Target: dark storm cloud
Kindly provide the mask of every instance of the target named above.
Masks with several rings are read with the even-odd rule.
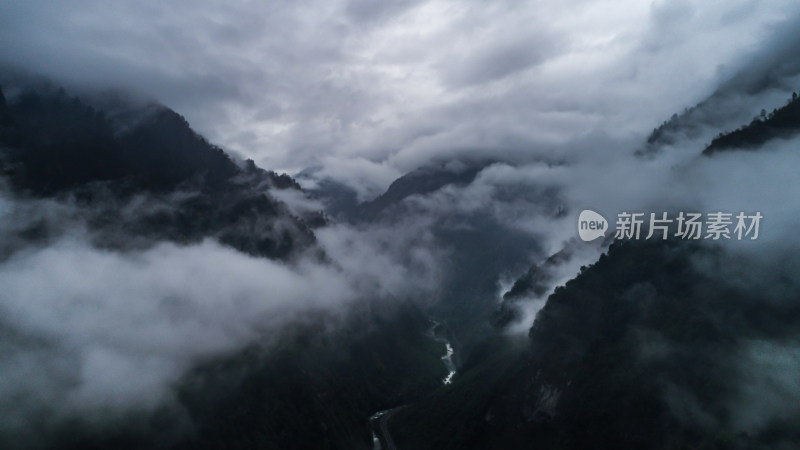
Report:
[[[519,155],[568,151],[572,144],[600,131],[618,137],[640,135],[668,116],[708,96],[719,83],[745,66],[746,61],[779,45],[770,32],[788,24],[799,8],[793,1],[765,2],[742,0],[722,4],[694,1],[644,3],[639,1],[506,2],[404,1],[380,2],[351,1],[269,2],[101,2],[94,0],[71,0],[57,3],[9,2],[0,6],[1,62],[42,74],[72,87],[127,89],[162,102],[184,114],[199,131],[227,149],[251,157],[265,167],[289,170],[323,166],[319,173],[348,183],[367,196],[375,195],[398,175],[434,159],[463,153],[494,157],[499,148]]]
[[[370,0],[351,0],[345,5],[344,10],[348,17],[357,23],[364,24],[372,24],[376,22],[380,22],[402,13],[408,9],[418,4],[424,0],[389,0],[377,2]]]

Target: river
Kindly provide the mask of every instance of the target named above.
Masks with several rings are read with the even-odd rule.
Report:
[[[373,450],[384,450],[383,444],[386,443],[386,450],[396,450],[396,447],[390,434],[387,426],[388,420],[393,413],[403,407],[403,406],[393,408],[377,412],[370,417],[369,420],[372,432],[373,444]],[[444,385],[451,384],[454,377],[457,371],[453,359],[455,352],[451,343],[444,332],[442,336],[437,336],[436,330],[440,323],[431,319],[432,327],[425,333],[432,339],[445,345],[445,354],[440,357],[448,372],[446,376],[442,381]],[[383,438],[383,442],[379,437],[375,430],[377,427]],[[377,426],[374,421],[378,421]]]

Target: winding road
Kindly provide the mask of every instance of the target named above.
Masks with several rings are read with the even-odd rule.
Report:
[[[382,411],[378,417],[372,416],[378,421],[378,430],[381,436],[376,436],[373,431],[373,439],[374,443],[373,450],[384,450],[384,444],[385,446],[385,450],[398,450],[392,438],[388,428],[388,421],[392,415],[404,406],[401,406],[390,410]]]

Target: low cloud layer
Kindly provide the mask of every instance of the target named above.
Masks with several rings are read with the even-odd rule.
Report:
[[[192,363],[238,349],[272,327],[287,315],[316,307],[339,305],[354,297],[355,293],[341,274],[319,266],[289,267],[264,259],[250,258],[210,241],[190,247],[161,244],[149,250],[124,254],[95,249],[82,240],[66,238],[45,249],[20,252],[0,266],[0,278],[4,287],[2,302],[4,329],[11,342],[5,342],[10,358],[4,358],[4,394],[44,400],[48,405],[102,407],[127,406],[153,406]],[[16,352],[30,346],[38,348],[40,352]]]
[[[36,223],[51,229],[48,240],[5,242],[0,267],[0,373],[0,409],[4,418],[0,436],[19,434],[28,438],[32,430],[45,430],[72,416],[112,418],[134,411],[148,412],[174,403],[175,389],[189,370],[205,362],[232,355],[253,344],[268,348],[281,334],[283,327],[325,314],[332,327],[346,319],[350,307],[365,299],[391,301],[420,295],[436,283],[436,256],[424,246],[425,232],[414,231],[417,244],[412,250],[390,247],[401,243],[397,233],[356,232],[343,226],[320,230],[318,240],[331,262],[309,255],[292,263],[248,256],[211,239],[192,245],[152,242],[127,250],[98,249],[96,236],[83,223],[91,212],[63,200],[25,200],[4,195],[0,204],[0,222],[9,237]],[[141,209],[147,197],[133,199]]]

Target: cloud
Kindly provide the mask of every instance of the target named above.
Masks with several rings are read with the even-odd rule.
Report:
[[[754,434],[780,422],[791,424],[800,414],[800,384],[794,375],[800,368],[800,350],[796,343],[782,344],[769,341],[753,341],[743,345],[740,368],[741,374],[740,392],[730,401],[729,409],[733,428]]]
[[[188,246],[155,240],[120,251],[97,246],[98,238],[85,224],[95,213],[88,207],[61,200],[38,200],[14,198],[4,195],[0,197],[0,220],[4,233],[4,253],[0,263],[0,365],[0,409],[3,413],[0,438],[30,438],[35,430],[50,430],[72,417],[115,419],[137,411],[151,412],[159,408],[177,406],[175,389],[188,371],[209,360],[231,356],[254,343],[268,350],[285,328],[324,313],[331,327],[346,320],[351,307],[366,299],[388,302],[424,296],[436,285],[439,264],[435,250],[424,244],[428,234],[422,227],[361,232],[341,226],[318,230],[318,241],[328,257],[326,262],[312,255],[300,255],[291,263],[248,256],[210,239]],[[119,208],[135,212],[164,204],[139,196]],[[34,227],[48,229],[47,239],[33,239],[24,231]],[[307,198],[290,198],[293,208],[311,208]]]
[[[80,230],[81,214],[60,203],[25,213],[45,221],[72,215],[77,225],[43,246],[22,250],[10,245],[0,265],[4,373],[0,399],[22,394],[22,414],[55,405],[63,409],[139,404],[147,408],[169,396],[170,386],[197,360],[236,350],[269,332],[269,324],[314,308],[337,308],[362,295],[400,297],[435,288],[447,266],[432,225],[467,226],[477,214],[492,218],[499,228],[535,235],[544,251],[525,256],[544,259],[575,237],[577,214],[586,207],[613,219],[621,211],[662,212],[676,209],[761,211],[764,216],[761,240],[732,248],[768,258],[786,242],[796,242],[794,227],[800,220],[796,197],[797,139],[770,143],[764,151],[697,158],[704,145],[719,131],[739,126],[765,107],[781,104],[799,68],[782,63],[795,48],[799,7],[795,2],[742,0],[720,3],[685,1],[458,2],[445,0],[369,3],[363,1],[238,3],[176,1],[153,4],[72,0],[54,5],[15,2],[0,5],[0,63],[40,73],[74,89],[123,88],[172,106],[214,142],[277,170],[318,169],[316,174],[349,184],[363,201],[379,194],[398,175],[433,161],[463,159],[504,161],[485,168],[473,183],[407,200],[415,216],[368,230],[339,226],[322,229],[317,236],[334,263],[330,266],[303,259],[290,267],[244,256],[210,241],[187,247],[163,244],[125,252],[99,251]],[[729,79],[724,95],[697,112],[704,120],[693,133],[682,131],[653,158],[633,157],[648,131],[675,112],[702,101]],[[561,265],[553,278],[559,284],[597,254],[592,249]],[[135,367],[147,367],[147,375],[125,386],[111,382]],[[297,212],[315,207],[305,198],[285,198]],[[20,216],[6,215],[0,226],[18,233]],[[528,323],[542,301],[534,297],[525,319]]]
[[[277,324],[306,309],[343,305],[357,296],[344,275],[321,266],[288,267],[272,261],[248,257],[210,241],[187,248],[165,243],[147,250],[123,254],[99,250],[80,239],[65,238],[50,247],[20,252],[0,265],[0,279],[5,287],[0,299],[2,314],[3,380],[0,395],[1,402],[20,401],[7,415],[26,414],[28,408],[54,408],[59,414],[100,410],[151,409],[163,403],[183,373],[201,360],[232,353],[258,338],[264,341]]]
[[[776,31],[791,29],[799,9],[795,3],[742,0],[721,4],[693,1],[647,3],[575,0],[570,2],[457,2],[446,0],[382,2],[379,6],[359,1],[310,2],[301,6],[284,2],[263,3],[177,2],[148,5],[130,1],[109,4],[92,0],[73,0],[45,7],[35,3],[10,3],[2,6],[2,39],[6,44],[0,54],[0,62],[43,74],[74,88],[121,87],[158,100],[183,113],[199,131],[227,149],[252,158],[263,167],[294,171],[317,166],[361,167],[366,173],[331,172],[360,192],[373,194],[390,183],[388,177],[374,179],[372,166],[356,162],[363,159],[394,173],[404,173],[435,159],[469,155],[496,156],[499,151],[522,159],[532,154],[562,152],[588,136],[605,133],[615,137],[640,136],[669,115],[699,101],[759,55],[778,52],[787,34],[779,38]]]
[[[366,25],[385,22],[385,21],[403,13],[410,8],[420,3],[421,0],[393,0],[381,2],[375,2],[368,0],[353,0],[346,3],[343,8],[346,16],[350,18],[356,23]]]
[[[362,157],[358,157],[343,159],[332,157],[323,157],[320,169],[312,175],[321,179],[347,180],[346,184],[354,189],[360,202],[367,201],[380,195],[391,182],[400,177],[402,173],[387,164],[375,162]]]

